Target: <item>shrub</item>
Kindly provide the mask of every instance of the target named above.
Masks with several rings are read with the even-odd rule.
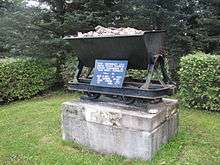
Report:
[[[146,79],[147,74],[147,70],[141,70],[129,69],[127,73],[127,76],[130,77],[134,78],[135,79]]]
[[[45,62],[30,58],[26,59],[13,59],[12,58],[8,59],[0,60],[0,100],[7,102],[13,100],[29,98],[49,88],[54,84],[55,80],[55,69],[51,67]]]
[[[62,78],[64,82],[64,85],[67,86],[68,86],[68,82],[74,79],[75,73],[77,69],[78,61],[77,57],[72,55],[67,55],[64,65],[62,65],[62,68],[61,72]],[[87,76],[87,75],[89,68],[84,66],[82,71],[81,76],[83,77]]]
[[[74,79],[75,72],[77,68],[77,64],[78,62],[76,57],[74,56],[68,55],[64,64],[62,67],[62,69],[61,74],[64,81],[65,86],[67,86],[67,85],[69,81]]]
[[[180,65],[181,65],[181,68],[179,72],[180,78],[180,95],[182,103],[186,106],[191,107],[207,110],[211,110],[220,111],[220,56],[216,55],[211,55],[205,54],[201,52],[197,52],[196,54],[192,54],[182,58]]]

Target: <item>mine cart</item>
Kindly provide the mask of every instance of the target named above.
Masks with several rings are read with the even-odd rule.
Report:
[[[128,104],[132,103],[137,100],[159,100],[163,97],[174,94],[175,87],[174,83],[170,80],[168,76],[165,68],[164,53],[164,48],[163,41],[165,33],[164,31],[147,31],[142,34],[134,35],[115,36],[103,37],[66,37],[65,39],[69,41],[73,48],[74,52],[77,56],[79,61],[77,70],[75,75],[74,80],[70,81],[68,86],[69,90],[78,91],[84,92],[87,96],[88,99],[98,99],[101,95],[105,95],[121,99]],[[126,69],[147,70],[147,74],[145,79],[137,79],[126,77],[123,79],[123,83],[121,87],[92,85],[91,81],[92,81],[94,74],[92,75],[91,71],[94,70],[97,60],[112,61],[127,61],[127,65]],[[89,68],[87,76],[82,76],[82,71],[85,66]]]

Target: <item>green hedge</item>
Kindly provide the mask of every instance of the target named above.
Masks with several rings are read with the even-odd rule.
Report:
[[[49,88],[54,85],[55,81],[55,69],[51,67],[45,62],[37,60],[31,58],[25,59],[13,59],[12,58],[8,59],[0,60],[0,101],[8,102],[13,100],[29,98]]]
[[[220,111],[220,56],[218,55],[210,55],[199,52],[198,53],[189,55],[185,57],[183,57],[180,64],[181,68],[179,72],[180,78],[180,94],[181,100],[184,105],[189,107],[193,107],[199,109],[209,110]]]

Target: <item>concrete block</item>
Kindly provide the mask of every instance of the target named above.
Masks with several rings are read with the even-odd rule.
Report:
[[[178,120],[177,101],[173,100],[165,100],[164,98],[163,102],[145,107],[139,107],[130,106],[118,103],[105,102],[77,101],[63,103],[61,110],[62,110],[62,125],[63,139],[75,141],[92,149],[101,153],[112,154],[117,154],[125,156],[129,158],[135,158],[147,160],[152,158],[161,145],[168,142],[168,140],[176,134],[178,127]],[[149,114],[148,111],[152,109],[157,109],[157,114]]]

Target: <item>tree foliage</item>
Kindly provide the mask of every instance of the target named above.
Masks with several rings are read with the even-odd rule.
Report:
[[[71,48],[62,38],[67,35],[73,35],[79,31],[88,31],[93,30],[95,26],[100,25],[106,26],[123,27],[128,26],[144,30],[161,29],[167,31],[167,54],[169,61],[171,72],[174,78],[179,67],[179,62],[181,57],[195,50],[202,50],[208,53],[212,53],[219,52],[220,42],[219,32],[220,26],[219,18],[220,10],[220,2],[217,0],[174,0],[170,1],[164,0],[38,0],[38,2],[47,4],[50,9],[43,9],[39,7],[27,7],[21,3],[21,0],[16,2],[8,0],[2,0],[0,3],[0,14],[2,14],[0,20],[0,51],[7,52],[32,56],[47,57],[54,57],[56,59],[57,72],[59,73],[61,67],[66,59],[68,53],[72,53]]]

